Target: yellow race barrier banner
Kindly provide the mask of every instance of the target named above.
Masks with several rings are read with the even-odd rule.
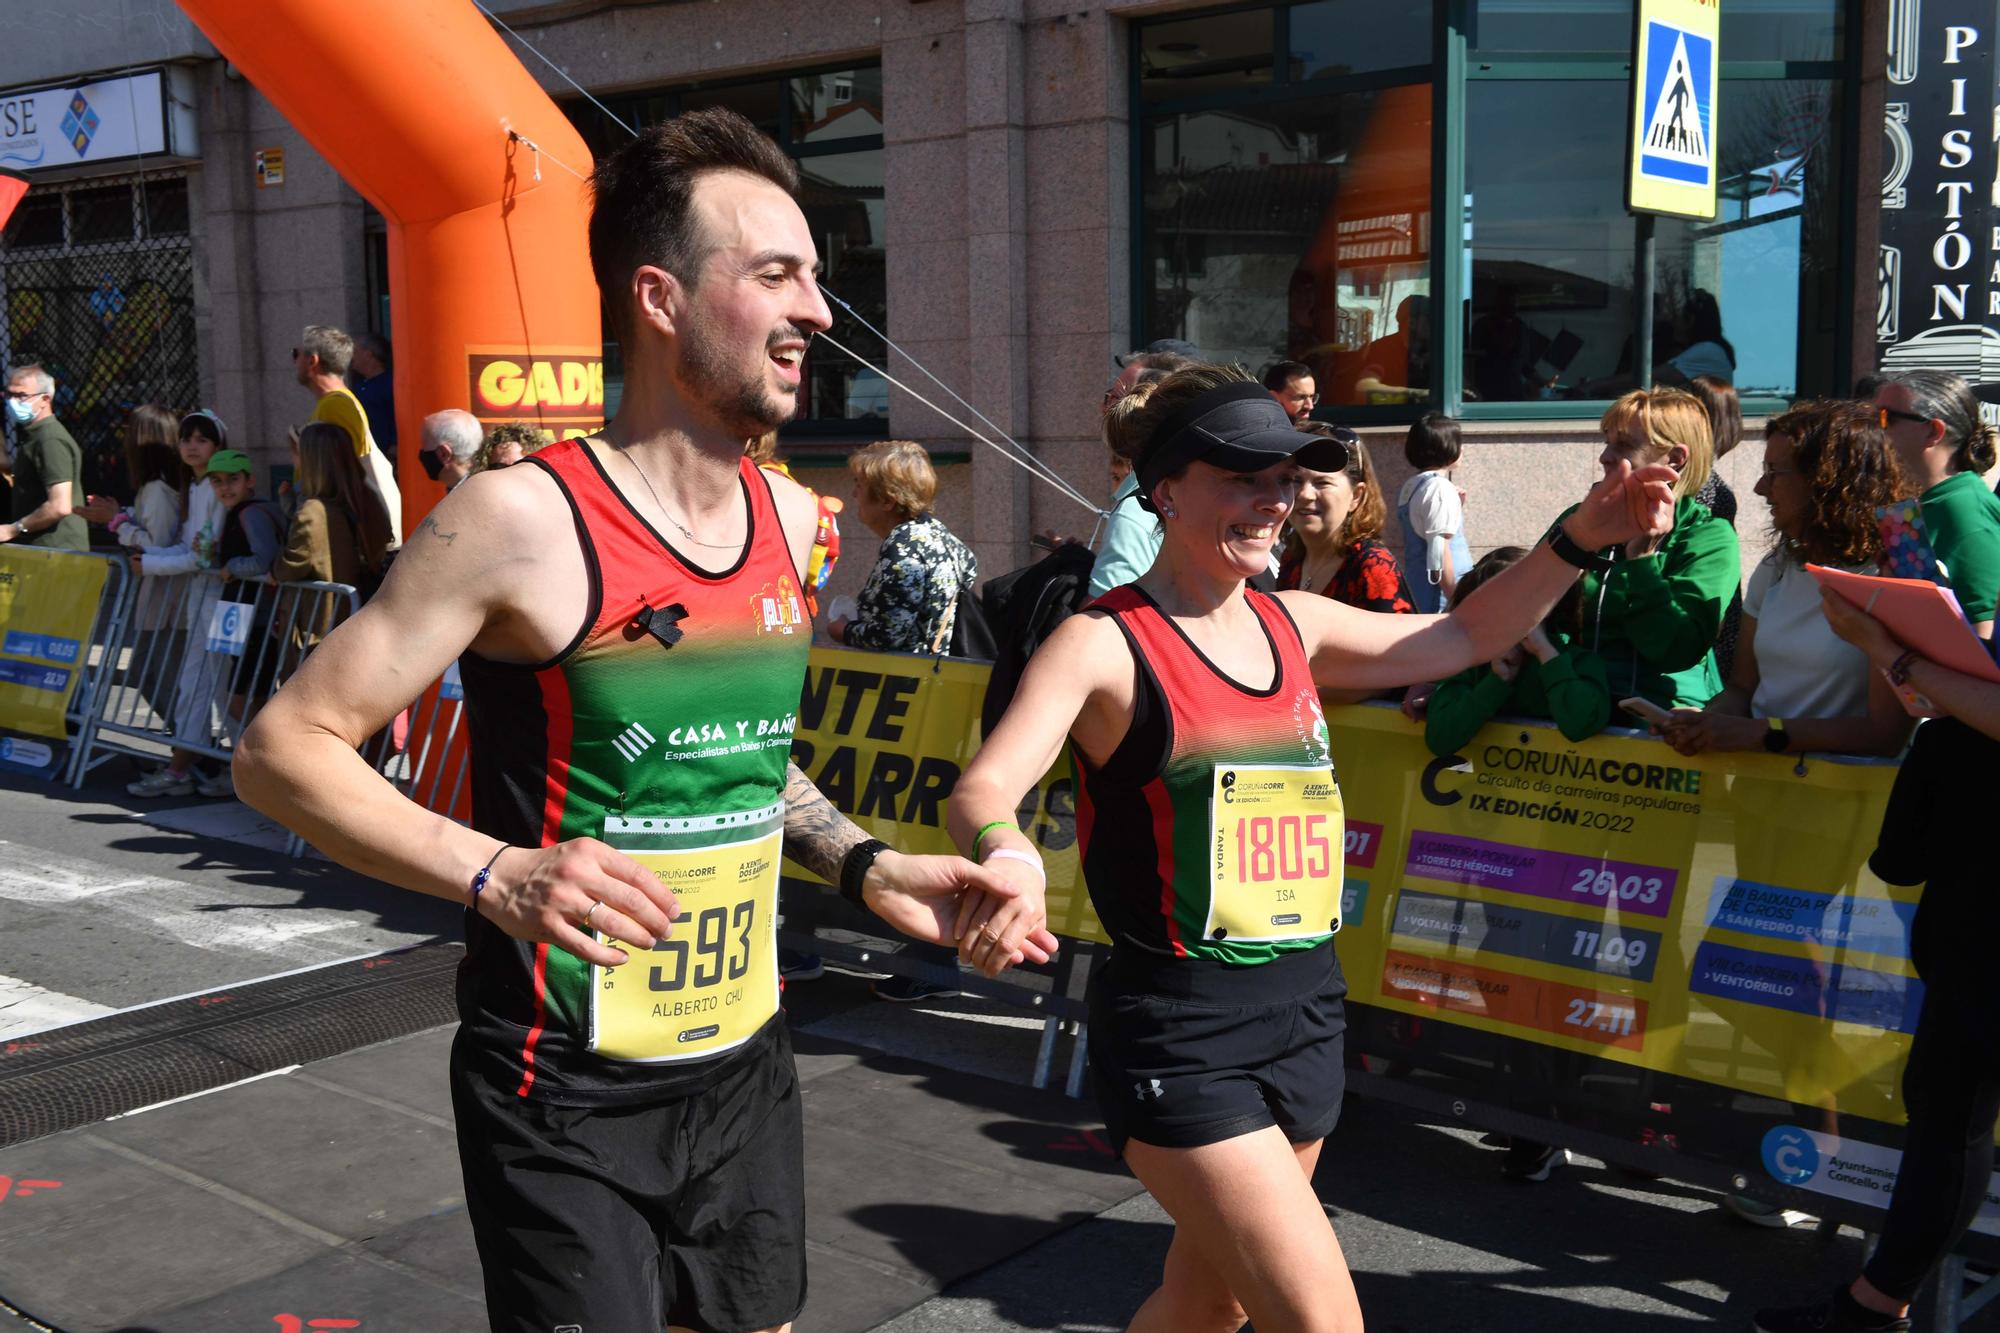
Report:
[[[0,547],[0,729],[62,742],[66,739],[65,717],[87,661],[88,642],[108,573],[106,561],[83,554],[10,545]]]
[[[1743,1163],[1746,1146],[1778,1183],[1879,1208],[1895,1175],[1894,1129],[1903,1121],[1899,1081],[1923,993],[1909,960],[1909,932],[1921,890],[1886,886],[1865,869],[1897,769],[1890,763],[1756,753],[1685,759],[1654,738],[1625,731],[1571,744],[1546,723],[1489,724],[1459,755],[1435,757],[1399,711],[1379,705],[1329,709],[1328,723],[1347,813],[1343,927],[1336,942],[1349,987],[1352,1048],[1396,1062],[1465,1076],[1491,1101],[1583,1123],[1645,1128],[1732,1145],[1711,1155]],[[977,746],[986,666],[956,661],[816,648],[799,714],[795,758],[826,794],[873,834],[906,851],[947,852],[946,798]],[[1104,940],[1078,874],[1073,767],[1067,755],[1024,799],[1017,818],[1046,856],[1052,929],[1068,938]],[[2000,1234],[2000,1210],[1989,1209],[1979,1228]]]

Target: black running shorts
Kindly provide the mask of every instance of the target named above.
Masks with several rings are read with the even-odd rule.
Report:
[[[1253,966],[1158,958],[1123,949],[1093,973],[1089,997],[1089,1055],[1098,1097],[1112,1141],[1120,1153],[1131,1139],[1161,1147],[1186,1148],[1215,1143],[1275,1125],[1295,1144],[1324,1138],[1337,1124],[1344,1092],[1345,983],[1331,943]]]
[[[806,1292],[801,1103],[789,1036],[782,1021],[757,1038],[763,1049],[727,1063],[713,1082],[663,1103],[591,1108],[557,1106],[522,1098],[477,1076],[465,1057],[463,1032],[452,1050],[452,1090],[467,1199],[483,1270],[489,1318],[495,1333],[546,1333],[569,1325],[591,1333],[658,1333],[668,1323],[711,1333],[746,1333],[787,1323],[802,1310]]]

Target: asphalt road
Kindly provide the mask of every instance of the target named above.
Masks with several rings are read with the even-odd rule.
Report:
[[[1350,1100],[1346,1121],[1330,1142],[1317,1181],[1354,1269],[1372,1330],[1648,1330],[1691,1325],[1745,1328],[1756,1304],[1817,1294],[1858,1263],[1863,1239],[1850,1230],[1833,1236],[1754,1229],[1724,1214],[1714,1194],[1581,1162],[1538,1187],[1501,1181],[1497,1156],[1466,1127],[1429,1125],[1398,1107]],[[112,764],[81,793],[0,776],[0,1034],[457,934],[456,908],[369,882],[316,859],[289,859],[239,806],[174,801],[167,812],[123,796],[124,765]],[[1143,1195],[991,1267],[881,1327],[899,1333],[1118,1329],[1150,1288],[1171,1234],[1165,1216]],[[906,1008],[872,1002],[861,979],[836,974],[787,998],[797,1026],[939,1065],[1023,1079],[1034,1057],[1035,1023],[972,1000]],[[1987,1314],[1970,1327],[2000,1327],[2000,1315]]]

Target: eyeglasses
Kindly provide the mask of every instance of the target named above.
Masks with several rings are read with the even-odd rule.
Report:
[[[1774,469],[1767,467],[1761,471],[1760,477],[1763,481],[1785,476],[1800,476],[1805,475],[1798,469]]]
[[[33,391],[8,389],[4,392],[9,400],[26,400],[42,396],[42,391]]]
[[[1316,405],[1321,399],[1321,395],[1316,392],[1307,394],[1303,393],[1297,393],[1289,395],[1303,404]]]
[[[1880,428],[1887,429],[1893,419],[1907,421],[1928,426],[1934,418],[1885,406],[1880,406],[1878,419]]]

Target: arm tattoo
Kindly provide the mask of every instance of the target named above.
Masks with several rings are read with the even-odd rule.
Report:
[[[841,813],[795,764],[788,764],[784,795],[786,803],[784,853],[831,884],[839,885],[842,860],[848,851],[870,836]]]
[[[456,531],[447,533],[439,527],[434,514],[426,516],[418,528],[418,534],[428,531],[432,533],[440,540],[447,544],[453,544],[457,535]]]

